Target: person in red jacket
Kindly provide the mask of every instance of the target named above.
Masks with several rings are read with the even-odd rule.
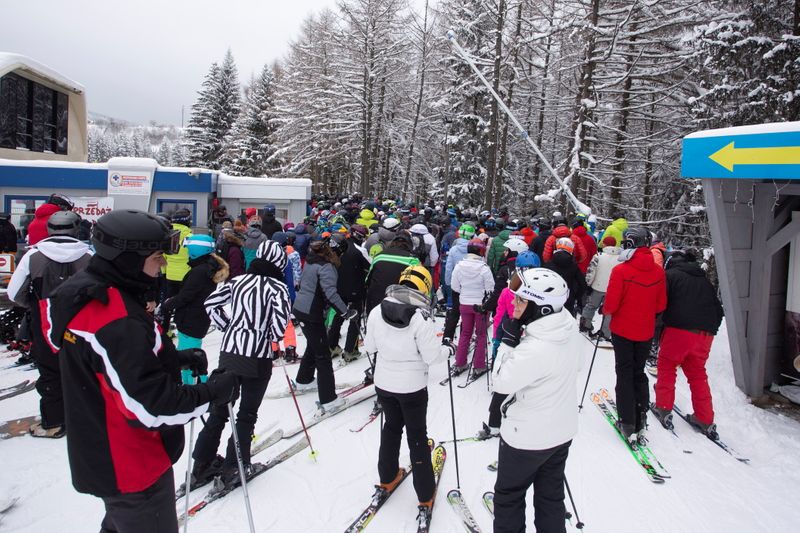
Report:
[[[646,417],[649,406],[649,395],[648,380],[644,372],[644,368],[654,334],[656,315],[664,311],[667,303],[666,281],[664,270],[656,265],[650,250],[650,233],[641,226],[627,229],[623,238],[623,251],[620,255],[621,263],[612,270],[603,308],[603,314],[611,316],[610,327],[615,355],[615,364],[617,379],[615,390],[619,416],[617,428],[631,442],[645,442]]]
[[[566,219],[563,215],[553,216],[553,231],[546,241],[541,259],[543,263],[551,262],[556,242],[560,238],[570,238],[574,244],[574,257],[577,264],[580,265],[586,261],[587,252],[581,239],[573,233],[567,225]]]
[[[573,241],[576,237],[580,240],[584,247],[586,252],[584,259],[582,262],[577,263],[580,270],[585,275],[593,258],[597,253],[597,244],[595,240],[587,231],[582,220],[578,219],[573,223],[572,235]]]
[[[34,220],[30,222],[27,228],[27,232],[28,244],[31,246],[49,237],[47,223],[51,215],[59,211],[71,211],[74,204],[68,197],[55,193],[50,195],[46,203],[38,207],[35,211]]]

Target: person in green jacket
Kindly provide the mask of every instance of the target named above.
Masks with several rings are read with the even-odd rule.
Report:
[[[610,236],[615,238],[617,243],[623,242],[623,234],[628,228],[628,223],[626,219],[622,217],[614,217],[613,221],[606,229],[601,237],[599,247],[602,248],[602,243],[605,238]]]
[[[356,221],[356,224],[364,225],[367,229],[371,230],[373,226],[377,226],[378,222],[375,217],[375,213],[370,209],[365,208],[360,211],[359,217]]]
[[[487,262],[491,270],[493,275],[496,275],[500,266],[500,262],[503,257],[505,243],[508,239],[511,233],[511,230],[502,230],[497,236],[492,239],[490,248],[487,255]]]
[[[190,226],[192,219],[191,212],[184,208],[176,211],[171,217],[172,225],[172,229],[179,231],[181,245],[179,253],[170,255],[169,257],[165,255],[166,263],[165,274],[167,285],[167,297],[176,296],[180,290],[185,276],[190,271],[188,250],[182,245],[185,238],[192,233]]]

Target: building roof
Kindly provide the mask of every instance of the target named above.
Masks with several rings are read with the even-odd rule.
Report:
[[[33,74],[77,94],[83,94],[85,90],[84,86],[66,77],[49,67],[26,56],[18,54],[6,52],[0,52],[0,77],[9,72],[16,70],[28,71]]]

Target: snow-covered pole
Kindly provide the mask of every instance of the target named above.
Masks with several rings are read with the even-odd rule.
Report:
[[[562,191],[576,210],[587,215],[591,215],[591,209],[586,205],[579,201],[553,168],[537,146],[530,137],[529,133],[521,124],[477,67],[471,58],[460,45],[457,41],[454,30],[449,30],[446,36],[457,52],[469,65],[492,95],[497,102],[499,106],[513,123],[519,131],[520,136],[524,139],[537,155],[548,170],[561,187]]]

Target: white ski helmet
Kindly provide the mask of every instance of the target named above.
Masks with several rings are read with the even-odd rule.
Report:
[[[518,254],[529,249],[528,245],[521,236],[510,236],[506,241],[503,246],[511,251],[518,253]]]
[[[554,271],[544,268],[530,268],[518,273],[522,284],[515,292],[515,296],[533,303],[539,308],[540,317],[561,311],[569,296],[569,289],[563,278]]]

